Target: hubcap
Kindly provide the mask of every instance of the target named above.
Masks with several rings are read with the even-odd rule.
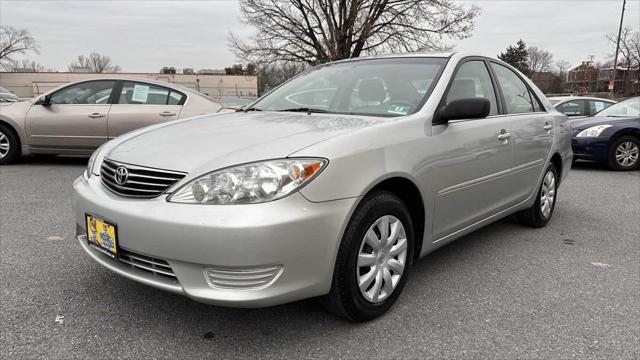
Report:
[[[400,220],[390,215],[385,215],[375,221],[365,234],[359,249],[357,267],[357,275],[358,285],[361,293],[369,302],[376,303],[383,301],[391,295],[399,283],[405,268],[407,252],[407,239],[404,227]]]
[[[623,167],[629,167],[634,165],[638,160],[640,154],[640,150],[638,147],[638,145],[631,141],[627,141],[620,144],[616,149],[615,155],[617,163]]]
[[[540,203],[542,215],[546,218],[549,217],[555,201],[556,183],[555,175],[552,171],[548,171],[545,175],[542,186]]]
[[[10,149],[10,145],[9,140],[6,135],[1,132],[0,133],[0,159],[4,158],[8,153]]]

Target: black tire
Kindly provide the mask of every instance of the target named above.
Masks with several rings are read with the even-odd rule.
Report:
[[[21,152],[21,148],[19,139],[13,130],[13,129],[4,124],[0,124],[0,145],[8,146],[9,148],[7,153],[3,155],[4,151],[0,152],[0,165],[10,164],[18,160],[20,156]]]
[[[413,226],[408,208],[398,196],[386,191],[378,191],[367,196],[357,208],[351,218],[343,236],[336,260],[330,293],[321,299],[324,306],[330,311],[351,321],[357,322],[366,321],[381,316],[392,306],[400,294],[406,282],[412,264],[415,239]],[[404,267],[396,286],[391,292],[378,302],[369,301],[363,295],[358,284],[358,271],[367,268],[358,267],[358,258],[365,235],[378,219],[390,215],[400,221],[405,231],[407,242],[406,253]],[[376,263],[371,266],[371,271],[376,271],[381,265]],[[394,258],[390,253],[386,259]],[[396,240],[393,244],[398,245],[400,240]],[[387,284],[383,280],[381,284]]]
[[[557,193],[559,180],[557,170],[554,164],[550,164],[545,172],[536,196],[536,199],[532,207],[521,211],[517,213],[517,217],[520,223],[533,227],[545,227],[552,217],[557,199]],[[553,173],[553,198],[550,205],[550,210],[545,216],[542,205],[543,192],[546,192],[545,181],[549,173]]]
[[[640,159],[639,155],[640,149],[640,140],[633,136],[621,136],[612,143],[609,149],[609,154],[608,165],[610,169],[617,171],[628,171],[636,169],[640,164]],[[619,163],[616,158],[617,150],[622,144],[631,144],[635,147],[634,150],[635,157],[633,161],[626,165]]]

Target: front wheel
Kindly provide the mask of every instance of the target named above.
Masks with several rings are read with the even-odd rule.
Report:
[[[638,138],[631,136],[622,136],[613,142],[610,148],[608,165],[612,170],[627,171],[636,169],[640,164],[639,158],[640,156],[640,141]]]
[[[520,222],[531,227],[542,227],[546,225],[552,217],[557,196],[558,173],[554,164],[550,164],[545,172],[544,176],[537,195],[536,200],[531,208],[518,212],[517,217]]]
[[[17,135],[8,127],[6,125],[0,124],[0,165],[10,164],[16,161],[20,156],[21,151],[20,148],[20,144]]]
[[[366,321],[382,315],[393,305],[404,287],[413,258],[414,240],[413,226],[408,208],[396,195],[385,191],[380,191],[366,197],[353,214],[343,237],[337,256],[330,293],[322,299],[324,305],[331,311],[352,321]]]

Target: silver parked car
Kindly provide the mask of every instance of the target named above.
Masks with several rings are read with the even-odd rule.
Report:
[[[561,96],[557,97],[549,97],[547,98],[554,107],[555,109],[571,118],[580,118],[592,116],[610,106],[616,104],[616,101],[612,100],[592,97],[574,96]]]
[[[555,111],[535,85],[513,68],[497,60],[460,54],[391,56],[347,60],[315,67],[277,88],[241,112],[216,115],[216,122],[206,116],[161,124],[130,133],[107,143],[94,153],[85,173],[73,183],[77,240],[86,253],[102,266],[130,279],[206,303],[242,307],[263,307],[320,295],[329,310],[358,322],[381,315],[396,301],[408,277],[413,261],[465,234],[513,213],[525,224],[536,227],[545,226],[553,214],[559,184],[569,171],[572,157],[567,117]]]
[[[15,161],[23,154],[90,154],[103,143],[124,133],[145,126],[177,119],[218,112],[222,108],[220,104],[202,94],[180,86],[164,82],[135,79],[107,78],[76,82],[51,91],[29,101],[23,101],[0,107],[0,165]]]

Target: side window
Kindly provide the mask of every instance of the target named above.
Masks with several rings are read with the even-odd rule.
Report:
[[[463,64],[459,67],[447,94],[445,103],[448,104],[455,100],[467,98],[486,98],[491,102],[490,115],[494,115],[498,114],[496,97],[490,75],[484,61],[478,60],[471,60]]]
[[[585,104],[584,100],[574,100],[568,101],[563,103],[556,107],[558,111],[568,116],[583,116],[587,115],[585,111]]]
[[[181,93],[175,91],[171,91],[168,101],[168,105],[178,105],[183,104],[186,96]]]
[[[116,82],[114,81],[93,81],[89,82],[85,82],[69,86],[53,94],[50,99],[50,104],[108,104],[109,98]]]
[[[507,113],[512,114],[534,112],[533,102],[527,86],[519,77],[517,74],[508,68],[499,64],[492,63],[492,66],[495,72],[501,87],[507,109]]]
[[[593,115],[602,110],[614,104],[611,104],[613,103],[602,101],[594,100],[590,100],[589,103],[589,115]]]
[[[180,103],[184,95],[167,88],[150,84],[125,81],[123,85],[118,103],[123,104],[160,105],[172,104],[170,105],[176,105]]]

